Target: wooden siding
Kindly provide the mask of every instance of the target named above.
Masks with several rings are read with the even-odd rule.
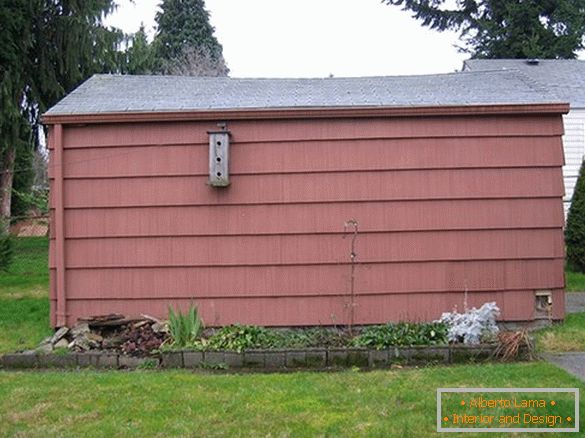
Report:
[[[207,324],[250,323],[270,325],[340,324],[348,321],[350,237],[343,231],[346,220],[358,220],[355,322],[361,324],[403,319],[426,320],[463,303],[465,289],[473,306],[494,300],[502,307],[504,320],[531,320],[534,315],[534,290],[553,290],[555,319],[563,318],[563,238],[562,124],[560,115],[395,117],[391,118],[236,121],[227,124],[231,132],[230,188],[208,187],[208,131],[217,128],[214,122],[124,123],[81,126],[63,125],[63,165],[54,161],[54,142],[51,142],[51,188],[59,171],[63,176],[64,254],[57,254],[52,227],[50,252],[52,321],[55,325],[56,269],[59,259],[64,261],[68,324],[85,315],[115,312],[165,316],[169,304],[187,305],[192,300],[200,306]],[[54,210],[56,197],[49,199]]]

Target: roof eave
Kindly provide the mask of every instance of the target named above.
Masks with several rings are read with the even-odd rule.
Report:
[[[410,107],[320,107],[274,108],[227,109],[203,110],[160,111],[92,113],[82,114],[43,114],[42,121],[46,125],[61,124],[85,124],[145,122],[226,120],[275,119],[339,118],[394,117],[448,116],[453,115],[492,115],[553,114],[566,114],[569,110],[569,103],[536,103],[538,104],[452,105]]]

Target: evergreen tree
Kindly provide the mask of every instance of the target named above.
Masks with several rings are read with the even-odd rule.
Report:
[[[157,33],[153,42],[158,72],[165,73],[216,76],[226,76],[228,72],[222,52],[222,47],[214,35],[214,29],[209,22],[209,14],[206,10],[204,0],[163,0],[156,15],[156,19],[158,26]],[[206,68],[200,69],[201,63],[206,63]],[[193,68],[186,68],[189,64]]]
[[[81,2],[74,0],[0,0],[0,106],[2,110],[0,114],[0,216],[1,228],[6,229],[11,210],[11,196],[14,178],[15,162],[22,161],[17,155],[38,146],[43,135],[39,119],[42,113],[93,73],[117,70],[120,60],[117,48],[122,36],[120,32],[107,29],[102,25],[102,18],[114,8],[114,0],[90,0]]]
[[[151,44],[149,44],[145,30],[144,25],[141,25],[140,29],[134,34],[130,36],[127,40],[129,46],[125,53],[125,62],[122,68],[122,72],[128,74],[152,74],[155,68],[155,62],[154,51]]]
[[[585,160],[581,166],[579,176],[573,194],[570,208],[568,214],[565,232],[565,238],[567,258],[568,265],[576,271],[585,273]]]
[[[576,57],[576,52],[583,48],[583,35],[585,31],[585,0],[404,0],[382,0],[389,4],[402,6],[402,9],[413,12],[416,19],[421,20],[423,25],[440,31],[453,30],[461,32],[461,38],[466,46],[462,50],[471,54],[473,58],[514,58],[571,59]]]

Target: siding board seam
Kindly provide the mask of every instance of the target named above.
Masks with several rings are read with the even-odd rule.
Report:
[[[93,297],[73,297],[69,299],[72,301],[87,301],[102,300],[106,301],[119,300],[127,301],[138,300],[150,300],[199,299],[226,299],[273,298],[296,298],[300,297],[307,298],[318,298],[322,297],[333,298],[348,298],[348,292],[339,292],[328,294],[324,294],[320,292],[306,294],[286,294],[264,295],[260,294],[254,295],[203,295],[199,296],[191,295],[148,296],[130,297],[112,297],[110,298],[101,296]],[[415,295],[445,293],[452,294],[459,294],[463,295],[465,292],[463,288],[455,290],[451,289],[437,290],[396,291],[392,292],[385,291],[365,292],[361,293],[356,290],[356,296],[362,297],[386,295],[402,295],[411,294]],[[468,292],[471,295],[475,293],[512,292],[533,291],[537,288],[522,289],[516,288],[495,288],[491,289],[474,289]],[[564,286],[551,286],[547,289],[556,290],[562,290]]]
[[[172,204],[154,205],[150,204],[146,205],[131,206],[127,205],[121,206],[93,206],[89,207],[79,206],[65,207],[66,211],[84,210],[93,209],[99,210],[116,209],[141,209],[162,208],[195,207],[215,207],[219,208],[245,206],[282,205],[299,205],[359,203],[373,203],[414,202],[423,201],[430,202],[453,201],[479,201],[486,200],[490,201],[509,200],[521,200],[544,199],[555,200],[562,196],[558,195],[512,196],[506,197],[470,197],[448,198],[418,198],[414,199],[410,198],[404,199],[345,199],[326,201],[308,201],[304,200],[300,201],[280,202],[255,202],[241,203],[219,204],[215,203],[197,204]]]
[[[130,265],[118,264],[110,266],[105,265],[83,266],[69,266],[67,270],[95,270],[118,269],[147,269],[170,268],[211,268],[244,267],[248,268],[261,267],[309,266],[350,266],[352,263],[345,261],[325,261],[321,262],[299,262],[277,263],[244,263],[222,264],[176,264],[154,265]],[[551,257],[545,257],[541,256],[533,257],[529,257],[525,256],[513,258],[509,257],[490,257],[484,258],[480,257],[464,258],[449,258],[398,260],[375,260],[359,261],[357,265],[389,264],[422,263],[455,262],[484,261],[511,261],[534,260],[553,260],[564,259],[564,254]]]
[[[464,197],[441,197],[431,198],[427,197],[413,198],[394,198],[388,199],[380,198],[356,199],[328,200],[279,201],[281,200],[267,202],[229,203],[220,204],[223,206],[236,206],[259,205],[290,205],[313,204],[336,204],[347,203],[370,202],[415,202],[419,201],[480,200],[502,200],[525,199],[548,199],[563,198],[565,195],[564,191],[553,195],[548,194],[542,195],[536,194],[532,195],[516,196],[487,197],[479,195],[476,197],[462,196]],[[181,207],[218,206],[218,203],[206,203],[196,204],[192,203],[176,204],[148,204],[140,204],[88,206],[80,205],[72,207],[67,207],[66,210],[108,209],[131,208],[149,208],[172,207]]]
[[[446,139],[452,138],[473,140],[482,138],[499,139],[515,138],[519,137],[532,139],[545,138],[559,138],[559,134],[553,134],[545,133],[538,135],[526,135],[522,133],[508,133],[504,134],[492,133],[493,134],[475,135],[466,134],[457,136],[451,134],[437,135],[427,135],[413,136],[409,135],[397,136],[349,137],[338,138],[334,137],[304,138],[297,139],[293,138],[285,139],[239,140],[233,143],[239,146],[271,144],[276,144],[283,147],[289,143],[308,143],[331,142],[351,142],[367,140],[374,140],[378,141],[382,140],[397,141],[410,140],[414,139],[419,140]],[[170,147],[174,146],[189,147],[208,147],[208,142],[190,141],[166,143],[139,143],[121,144],[117,143],[80,145],[65,145],[64,150],[73,150],[102,149],[158,147]]]
[[[336,235],[343,236],[347,234],[342,231],[318,231],[312,232],[294,231],[290,232],[282,231],[276,231],[274,232],[258,232],[236,233],[230,234],[223,232],[219,233],[199,234],[192,233],[176,234],[153,234],[131,235],[107,235],[103,234],[92,236],[66,236],[66,240],[90,240],[113,239],[131,239],[170,238],[197,237],[230,237],[279,236],[283,235],[292,236],[307,236]],[[446,232],[471,231],[469,232],[484,231],[520,231],[553,230],[562,229],[564,225],[564,221],[559,221],[556,225],[535,226],[493,227],[489,227],[433,228],[401,229],[367,230],[369,229],[360,230],[360,235],[375,234],[426,233],[424,232],[435,234]],[[51,241],[55,237],[50,237]]]
[[[265,171],[229,172],[233,176],[283,175],[324,174],[353,173],[400,172],[416,171],[471,170],[481,170],[504,169],[508,170],[517,169],[544,169],[557,168],[562,166],[562,162],[545,165],[535,165],[528,163],[521,165],[509,165],[501,164],[474,166],[467,165],[463,166],[425,167],[375,168],[343,169],[319,169],[304,171],[297,170]],[[165,178],[196,177],[207,177],[208,173],[204,172],[194,173],[138,174],[116,175],[76,176],[65,176],[63,180],[83,180],[87,181],[96,180],[121,179],[142,179]]]

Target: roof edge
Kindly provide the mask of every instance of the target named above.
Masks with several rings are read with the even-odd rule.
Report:
[[[352,118],[375,117],[411,117],[434,116],[463,115],[490,115],[555,114],[566,114],[569,110],[569,103],[543,103],[541,104],[512,104],[478,105],[429,106],[417,107],[316,107],[294,108],[265,108],[202,110],[145,112],[124,112],[76,114],[44,114],[41,119],[43,123],[48,125],[61,124],[86,124],[173,121],[243,120],[260,119],[294,119],[317,118]]]

